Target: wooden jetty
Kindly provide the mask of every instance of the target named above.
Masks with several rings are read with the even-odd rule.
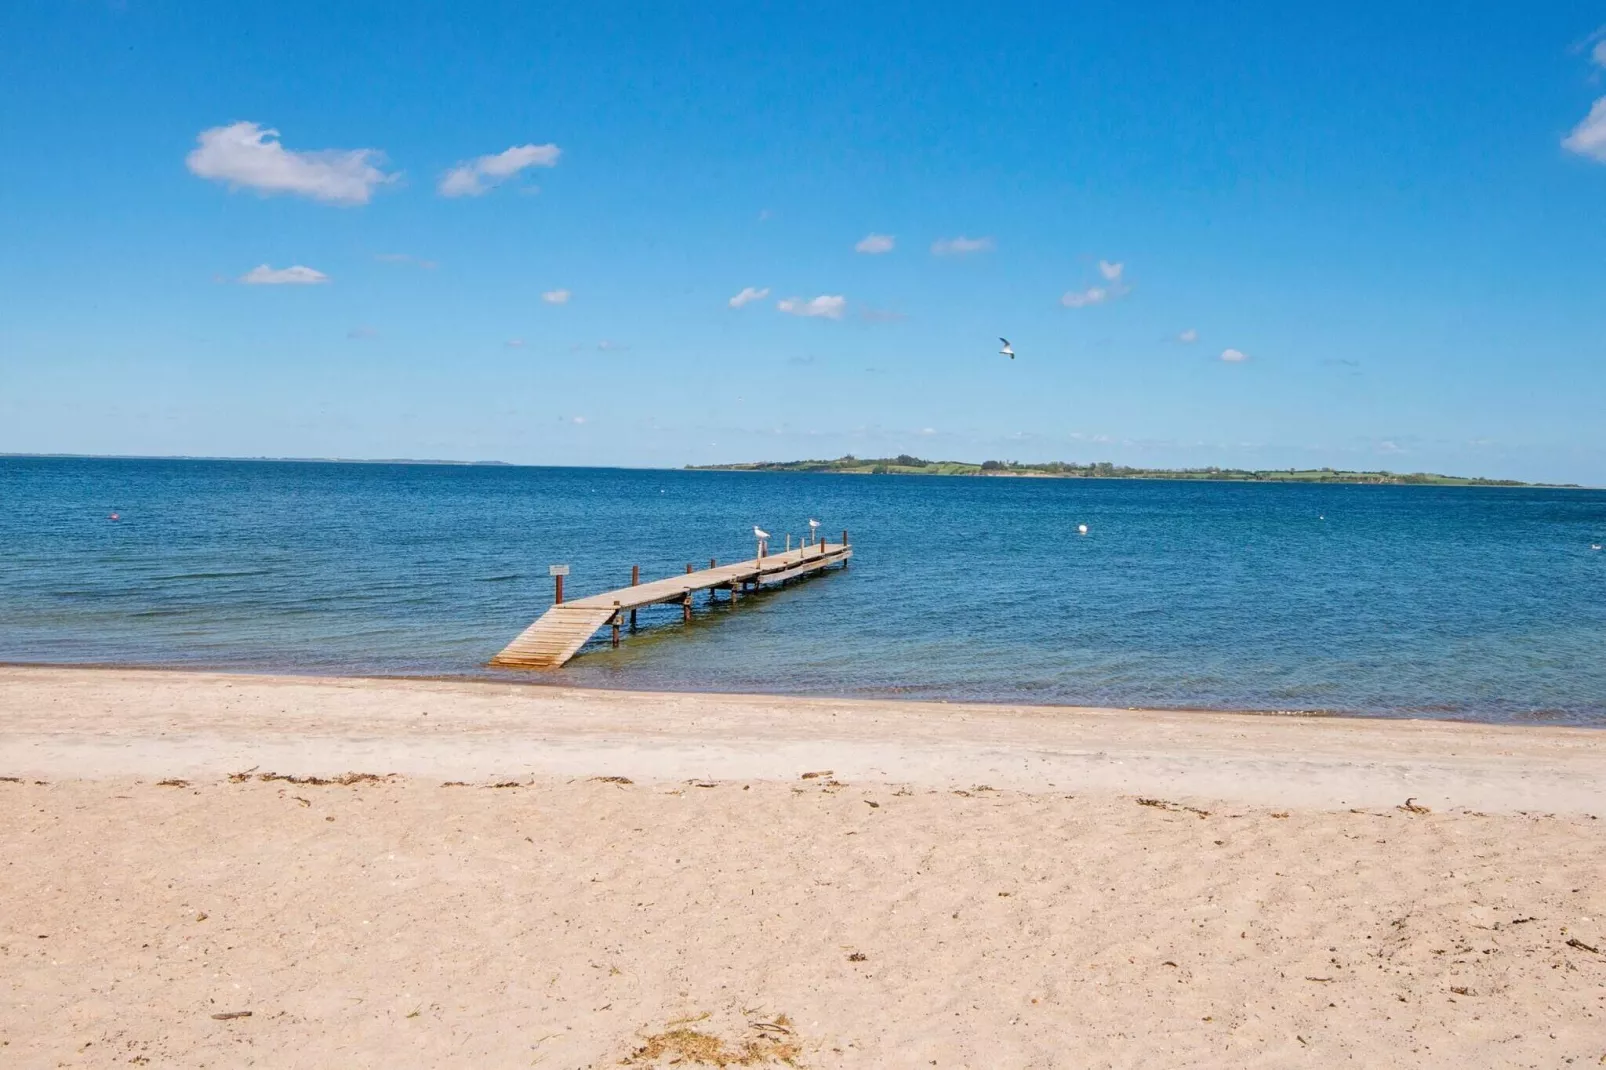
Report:
[[[491,660],[491,666],[507,668],[555,668],[564,665],[601,627],[611,624],[613,645],[618,646],[622,627],[635,625],[635,610],[652,604],[677,603],[682,606],[683,620],[690,621],[695,592],[726,590],[734,601],[744,591],[817,573],[831,566],[845,563],[853,554],[844,531],[842,543],[817,542],[803,547],[723,566],[711,561],[709,568],[695,571],[689,563],[685,574],[639,584],[639,570],[633,569],[631,586],[570,601],[563,601],[562,576],[558,576],[556,600],[552,607]]]

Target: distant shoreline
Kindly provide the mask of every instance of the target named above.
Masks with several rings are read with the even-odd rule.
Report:
[[[892,458],[858,458],[851,455],[833,460],[814,460],[687,466],[688,471],[775,472],[858,475],[942,476],[1012,478],[1132,480],[1164,480],[1190,482],[1212,482],[1529,488],[1544,489],[1587,489],[1577,484],[1532,483],[1515,480],[1457,476],[1423,472],[1397,473],[1385,470],[1364,471],[1327,468],[1303,469],[1237,469],[1214,467],[1183,469],[1159,469],[1137,468],[1103,462],[1083,464],[1060,462],[1045,463],[932,461],[904,455]]]
[[[746,462],[705,465],[663,466],[527,464],[497,460],[463,460],[428,458],[379,458],[108,454],[0,452],[0,460],[164,461],[230,463],[319,464],[579,469],[634,471],[946,476],[1031,479],[1145,480],[1208,483],[1276,483],[1322,485],[1441,486],[1493,488],[1590,490],[1600,488],[1574,483],[1551,483],[1425,473],[1397,473],[1385,470],[1367,471],[1330,469],[1233,469],[1214,467],[1191,469],[1147,469],[1105,464],[982,462],[929,461],[914,465],[896,463],[900,458]]]

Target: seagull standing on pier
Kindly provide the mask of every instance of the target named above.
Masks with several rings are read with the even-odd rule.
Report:
[[[758,556],[763,558],[765,549],[765,545],[770,536],[769,533],[761,529],[756,524],[753,528],[754,534],[759,543]]]
[[[1002,347],[999,351],[1001,355],[1007,355],[1012,361],[1015,357],[1015,353],[1009,340],[1000,336]]]

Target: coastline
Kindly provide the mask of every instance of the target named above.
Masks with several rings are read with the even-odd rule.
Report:
[[[789,780],[807,769],[839,767],[858,779],[941,788],[982,782],[1021,791],[1093,790],[1133,794],[1165,792],[1200,798],[1325,807],[1393,804],[1411,794],[1434,806],[1606,813],[1606,734],[1591,728],[1281,714],[1149,710],[686,692],[611,691],[499,681],[233,674],[206,671],[0,666],[0,770],[33,777],[218,776],[255,764],[326,776],[355,769],[452,778],[613,773],[648,780],[711,777]]]
[[[1587,728],[601,691],[478,682],[266,677],[212,673],[0,667],[0,1063],[19,1066],[233,1065],[664,1066],[692,1051],[718,1051],[756,1067],[1332,1066],[1590,1065],[1606,1054],[1606,890],[1596,873],[1606,840],[1606,736]]]

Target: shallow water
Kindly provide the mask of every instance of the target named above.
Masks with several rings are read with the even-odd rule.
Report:
[[[1285,710],[1606,725],[1606,551],[1606,491],[849,476],[544,468],[0,458],[0,660],[381,674],[500,675],[483,664],[550,603],[549,563],[569,563],[571,598],[627,584],[632,563],[648,578],[753,555],[753,523],[783,537],[818,516],[833,539],[847,527],[857,552],[851,567],[728,607],[700,605],[690,628],[674,606],[641,612],[642,630],[616,651],[598,641],[564,670],[516,678],[590,686],[758,691],[1128,706]]]

